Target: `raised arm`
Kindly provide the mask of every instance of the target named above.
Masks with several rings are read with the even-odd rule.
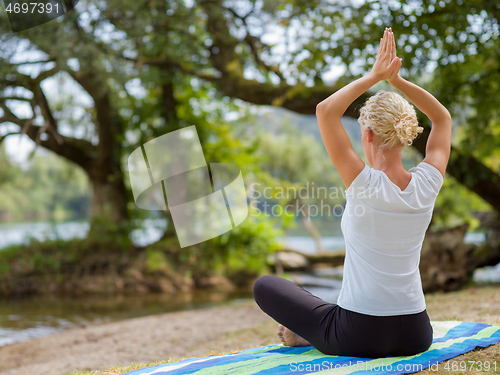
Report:
[[[451,117],[447,109],[432,95],[425,90],[414,84],[402,78],[399,74],[387,80],[389,83],[404,95],[422,112],[429,118],[432,123],[431,131],[426,144],[426,154],[423,161],[433,166],[439,170],[444,177],[449,158],[451,146],[451,132],[452,124]],[[391,42],[395,45],[394,38],[391,32]]]
[[[340,175],[344,184],[347,189],[355,178],[363,169],[365,164],[361,158],[356,154],[348,137],[341,123],[341,117],[352,103],[356,99],[367,90],[380,81],[395,77],[398,73],[401,64],[401,60],[395,57],[394,45],[390,43],[389,36],[389,31],[387,28],[380,43],[379,50],[376,60],[371,72],[359,79],[352,82],[336,92],[318,104],[316,108],[316,114],[322,138],[329,156]]]

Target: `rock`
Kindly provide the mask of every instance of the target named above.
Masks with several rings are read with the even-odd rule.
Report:
[[[166,278],[162,278],[158,280],[158,283],[160,291],[164,293],[175,293],[176,289],[172,282]]]
[[[476,269],[473,275],[473,280],[478,283],[500,283],[500,262],[498,265],[494,266],[489,266],[482,268]]]
[[[331,277],[336,278],[340,280],[342,280],[343,276],[343,266],[339,266],[335,267],[318,267],[314,268],[313,272],[315,276],[326,277]]]
[[[271,258],[271,263],[279,267],[280,265],[283,269],[288,270],[307,269],[309,266],[309,262],[306,256],[301,254],[297,252],[289,251],[278,251],[273,254],[272,260]]]
[[[234,285],[233,285],[229,279],[223,276],[217,275],[210,275],[208,276],[201,277],[196,280],[195,286],[199,288],[205,288],[214,289],[220,291],[231,291],[235,289]]]
[[[296,275],[291,275],[291,281],[292,281],[302,286],[314,286],[330,288],[336,289],[340,289],[342,285],[342,281],[335,279],[323,277],[318,277],[305,274],[298,274]]]
[[[468,281],[470,275],[467,269],[468,253],[468,248],[464,243],[464,238],[468,228],[468,223],[458,227],[427,233],[422,246],[420,265],[420,271],[424,292],[429,292],[438,290],[445,291],[457,290]]]

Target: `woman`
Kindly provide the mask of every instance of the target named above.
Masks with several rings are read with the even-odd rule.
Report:
[[[395,40],[391,29],[386,29],[380,43],[378,55],[370,73],[346,86],[318,104],[316,114],[326,149],[346,188],[346,205],[341,224],[342,231],[346,242],[346,254],[341,292],[336,305],[325,302],[290,281],[271,275],[261,276],[254,285],[254,298],[262,310],[279,322],[278,335],[285,346],[312,345],[325,354],[375,358],[379,357],[413,355],[427,350],[431,346],[433,333],[427,313],[418,266],[423,238],[430,221],[436,197],[442,185],[450,151],[451,137],[451,118],[449,112],[430,93],[398,76],[402,60],[396,56]],[[369,99],[361,110],[360,123],[365,154],[371,168],[355,153],[341,122],[341,117],[354,100],[380,80],[386,80],[404,95],[430,119],[432,127],[427,143],[425,159],[417,166],[406,172],[401,161],[401,151],[404,146],[410,144],[422,129],[418,124],[414,108],[397,93],[381,92]]]

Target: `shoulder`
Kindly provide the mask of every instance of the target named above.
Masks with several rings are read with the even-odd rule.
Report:
[[[412,168],[408,171],[413,174],[418,176],[419,180],[427,184],[433,188],[433,190],[439,191],[442,186],[444,182],[444,178],[441,172],[437,168],[430,164],[423,161],[415,167]]]
[[[354,178],[349,186],[347,187],[346,192],[348,194],[355,189],[362,189],[366,188],[369,184],[372,170],[367,164],[363,162],[363,166],[361,170]]]

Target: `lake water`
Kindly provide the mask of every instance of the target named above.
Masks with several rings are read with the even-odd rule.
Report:
[[[66,298],[50,296],[38,296],[27,298],[18,298],[0,299],[0,346],[56,333],[69,328],[83,327],[89,325],[170,312],[210,307],[225,304],[237,304],[252,298],[252,292],[216,292],[199,291],[187,293],[177,293],[173,295],[159,294],[154,294],[127,296],[90,296],[75,298]]]
[[[204,291],[171,295],[154,294],[137,296],[91,297],[67,298],[45,296],[17,299],[0,299],[0,346],[56,333],[64,329],[155,314],[213,306],[223,304],[230,304],[252,299],[252,293],[247,291],[227,293]],[[86,236],[90,226],[85,222],[69,222],[54,224],[43,222],[0,224],[0,249],[11,244],[28,243],[30,238],[41,240],[58,238],[67,239]],[[291,275],[293,281],[302,285],[312,293],[330,302],[336,302],[341,286],[342,272],[341,267],[316,270],[314,274],[308,275],[301,273]],[[161,220],[145,220],[142,228],[133,232],[130,237],[136,245],[143,246],[158,240],[165,229],[165,222]],[[316,253],[315,241],[310,237],[302,236],[287,236],[280,239],[286,247],[307,253]],[[343,249],[345,244],[342,236],[327,236],[322,238],[322,247],[327,250]],[[478,270],[481,280],[500,280],[500,265],[495,269]],[[480,234],[467,234],[466,241],[480,243],[485,237]]]
[[[9,223],[0,223],[0,249],[12,244],[29,243],[30,239],[33,238],[42,241],[48,239],[54,239],[58,238],[66,240],[74,238],[84,238],[87,234],[90,227],[88,222],[70,221],[61,223],[39,222]],[[130,235],[134,244],[140,246],[144,246],[159,239],[166,228],[166,224],[164,220],[158,219],[148,219],[143,221],[141,229],[134,230]]]

